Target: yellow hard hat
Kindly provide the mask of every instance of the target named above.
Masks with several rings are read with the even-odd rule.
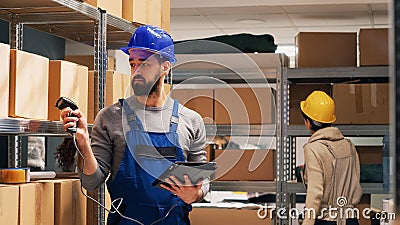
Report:
[[[303,113],[313,120],[322,123],[332,123],[336,121],[335,110],[335,104],[332,98],[324,92],[322,91],[314,91],[307,97],[305,101],[301,101],[300,106],[301,109]]]

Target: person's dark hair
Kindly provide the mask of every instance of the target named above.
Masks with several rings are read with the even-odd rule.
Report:
[[[309,121],[312,127],[311,126],[311,130],[315,132],[319,130],[327,127],[331,127],[332,123],[322,123],[314,120],[309,117],[302,112],[302,114],[304,119]]]
[[[158,54],[154,54],[154,56],[160,64],[161,64],[166,61],[168,61],[170,60],[166,57],[161,56],[163,55]],[[172,70],[172,66],[169,71],[168,76],[171,77]]]
[[[160,64],[166,61],[169,61],[168,58],[163,56],[159,54],[154,54],[154,56],[158,61]]]
[[[65,137],[62,142],[57,148],[55,153],[55,157],[60,166],[64,172],[72,172],[74,171],[75,163],[75,159],[76,149],[72,138],[68,137]]]

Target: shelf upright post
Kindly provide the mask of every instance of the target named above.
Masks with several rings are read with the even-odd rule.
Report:
[[[288,175],[290,180],[297,180],[295,172],[296,166],[296,137],[292,136],[288,136],[289,146],[290,151],[288,153],[290,157],[289,162],[289,167],[288,169],[289,175]],[[296,208],[296,193],[294,193],[290,192],[288,197],[290,198],[289,203],[289,212],[291,208]],[[295,220],[299,218],[289,218],[289,224],[292,224],[294,219]],[[289,92],[289,97],[287,98],[290,98],[290,94]]]
[[[105,100],[104,102],[105,94],[104,92],[105,88],[106,77],[107,63],[107,43],[106,38],[107,30],[106,11],[99,8],[98,11],[98,19],[95,23],[94,40],[94,66],[95,64],[94,73],[95,76],[94,81],[94,92],[98,93],[98,97],[94,99],[95,107],[95,112],[99,112],[103,108],[105,107]],[[98,225],[105,225],[105,210],[101,207],[97,206],[98,212],[97,218],[98,220]],[[105,203],[105,187],[103,183],[98,191],[98,200],[104,207]]]
[[[8,167],[11,168],[20,168],[21,166],[21,160],[21,140],[19,136],[17,135],[12,135],[8,136]]]
[[[23,42],[23,25],[24,24],[20,23],[19,16],[15,14],[10,14],[10,18],[9,35],[10,33],[9,40],[10,46],[13,50],[14,49],[22,50]]]
[[[105,78],[107,67],[107,62],[106,39],[106,19],[105,12],[99,8],[99,20],[95,22],[94,41],[94,66],[95,64],[94,72],[95,76],[94,89],[94,93],[98,93],[98,97],[94,99],[95,107],[95,113],[104,108],[105,103],[104,102],[105,92],[104,94],[105,86]]]
[[[394,196],[394,203],[397,214],[400,209],[400,173],[398,172],[400,168],[400,142],[398,139],[400,135],[400,66],[400,1],[396,0],[392,2],[392,15],[391,19],[393,23],[393,28],[390,34],[390,46],[394,46],[393,51],[390,52],[390,62],[392,66],[390,72],[391,86],[392,84],[390,96],[394,98],[390,98],[391,102],[390,107],[390,125],[390,155],[393,159],[394,165],[391,165],[390,170],[392,174],[389,180],[395,180],[391,185],[391,189],[390,193]]]
[[[8,138],[8,167],[11,168],[16,168],[21,167],[22,162],[21,149],[21,140],[20,136],[16,135],[9,135]],[[10,46],[13,50],[14,49],[22,50],[23,36],[23,25],[24,24],[20,23],[19,16],[15,14],[10,14],[10,21],[9,40]]]
[[[289,136],[290,146],[290,170],[289,168],[290,175],[289,173],[290,180],[294,180],[298,179],[296,177],[295,171],[296,167],[296,147],[297,149],[296,141],[296,137],[292,136]]]
[[[288,114],[289,110],[288,97],[288,89],[286,61],[287,60],[283,54],[280,54],[279,57],[281,63],[277,69],[278,71],[276,80],[277,90],[277,127],[277,140],[276,145],[277,152],[276,185],[276,225],[287,225],[289,220],[288,221],[289,204],[287,192],[287,183],[289,176],[289,172],[290,168],[289,163],[290,158],[289,149],[289,143],[287,134]]]

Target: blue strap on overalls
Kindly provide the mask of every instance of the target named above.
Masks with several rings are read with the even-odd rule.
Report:
[[[176,132],[177,130],[179,120],[178,109],[178,100],[175,99],[174,102],[174,104],[171,117],[170,126],[170,132]]]
[[[139,129],[142,130],[144,130],[143,125],[139,118],[138,118],[136,114],[129,106],[125,100],[125,104],[124,104],[120,101],[123,106],[124,110],[125,110],[127,115],[127,119],[129,123],[130,127],[135,126]],[[170,123],[170,127],[169,131],[172,132],[176,132],[177,130],[178,125],[179,121],[178,107],[179,105],[178,100],[175,99],[174,102],[171,118]]]
[[[134,127],[135,125],[138,129],[143,130],[144,130],[143,126],[140,120],[137,116],[135,112],[130,108],[128,104],[125,100],[121,99],[120,102],[122,104],[127,116],[127,119],[129,123],[130,127]],[[122,100],[124,101],[121,101]]]

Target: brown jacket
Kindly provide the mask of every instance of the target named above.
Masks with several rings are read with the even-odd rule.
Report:
[[[329,211],[322,211],[323,208],[328,209],[334,207],[342,206],[345,208],[353,208],[359,201],[362,195],[362,191],[359,180],[360,176],[360,167],[358,155],[353,144],[348,140],[344,138],[339,129],[333,127],[329,127],[320,130],[314,133],[304,147],[305,165],[305,169],[304,180],[307,186],[307,192],[305,209],[315,209],[315,216],[320,219],[340,222],[338,218],[332,218],[328,213]],[[313,225],[315,218],[312,214],[308,214],[306,210],[303,225]],[[338,204],[338,198],[345,201]]]

